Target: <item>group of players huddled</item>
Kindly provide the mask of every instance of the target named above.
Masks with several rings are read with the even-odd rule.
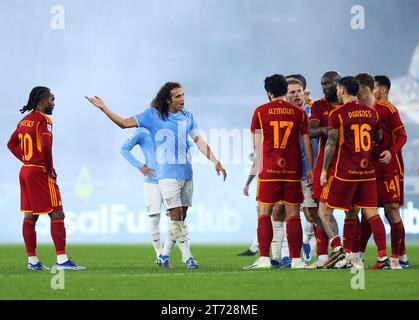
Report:
[[[391,84],[388,76],[380,75],[374,77],[366,73],[343,77],[338,72],[329,71],[322,76],[321,81],[324,97],[309,105],[304,97],[306,81],[302,75],[291,75],[286,77],[276,74],[265,79],[265,88],[270,102],[256,108],[252,117],[251,128],[255,149],[254,166],[245,187],[245,195],[254,176],[258,176],[256,199],[258,203],[258,215],[257,236],[261,257],[244,269],[267,269],[273,267],[288,267],[296,269],[339,268],[365,269],[364,254],[368,241],[372,233],[377,250],[377,261],[371,269],[401,269],[410,267],[406,254],[404,226],[400,214],[400,208],[403,204],[403,169],[402,148],[408,139],[397,109],[387,100]],[[317,246],[317,260],[308,266],[301,257],[303,244],[303,231],[299,211],[301,205],[309,228],[313,228]],[[391,229],[391,257],[387,253],[385,227],[376,207],[383,207]],[[334,209],[344,210],[343,243],[338,233],[338,226],[333,215]],[[280,254],[285,230],[289,257]],[[269,254],[272,242],[272,260]]]
[[[374,269],[398,269],[410,267],[406,254],[404,229],[399,210],[403,203],[403,163],[401,151],[408,138],[396,108],[387,100],[391,84],[386,76],[372,76],[365,73],[342,78],[336,71],[325,72],[320,80],[325,97],[311,104],[304,94],[306,82],[302,75],[283,76],[276,74],[265,79],[265,88],[270,102],[255,109],[251,125],[255,150],[253,154],[254,164],[244,190],[246,195],[251,181],[257,175],[258,226],[256,230],[261,256],[245,269],[265,269],[273,267],[310,268],[364,268],[364,251],[372,233],[379,254]],[[188,226],[185,222],[188,208],[192,205],[193,186],[190,147],[194,144],[214,164],[216,173],[226,179],[227,173],[199,132],[196,120],[191,112],[184,109],[184,90],[178,82],[166,82],[157,93],[149,108],[135,116],[124,118],[111,111],[100,97],[85,97],[121,129],[139,127],[121,148],[121,153],[144,177],[144,198],[150,224],[150,231],[158,265],[163,268],[169,268],[172,248],[177,244],[187,268],[194,269],[200,267],[191,252]],[[20,120],[8,143],[8,148],[23,164],[19,177],[21,189],[21,211],[25,214],[22,231],[28,257],[28,270],[49,270],[36,255],[36,223],[39,215],[48,214],[51,219],[51,234],[56,249],[58,269],[85,269],[69,259],[66,253],[66,233],[63,208],[52,158],[52,122],[50,118],[55,105],[55,97],[48,87],[35,87],[30,94],[28,102],[20,111],[30,113]],[[301,259],[303,232],[300,217],[300,205],[309,223],[303,229],[315,234],[317,245],[317,260],[309,266]],[[161,246],[159,225],[163,204],[171,221],[166,240]],[[387,256],[385,226],[377,212],[378,206],[383,207],[391,228],[391,258]],[[345,210],[342,244],[333,212],[335,208]],[[146,163],[139,162],[130,151],[137,145],[141,147]],[[362,213],[361,220],[357,217],[360,209]],[[282,243],[287,243],[285,252]],[[270,255],[272,243],[272,260]]]

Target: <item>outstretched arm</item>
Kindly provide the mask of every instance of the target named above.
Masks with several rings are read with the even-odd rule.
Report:
[[[329,129],[328,132],[328,137],[325,148],[323,165],[320,180],[321,185],[324,186],[326,185],[327,181],[326,182],[327,171],[333,159],[335,152],[337,143],[339,136],[339,130],[337,129]]]
[[[219,174],[222,173],[224,181],[226,180],[227,174],[225,170],[222,166],[221,164],[214,155],[211,149],[202,137],[198,135],[194,137],[194,140],[198,148],[202,154],[206,156],[209,160],[215,164],[215,169],[217,173],[217,175],[221,175]]]
[[[96,96],[92,97],[89,97],[85,96],[86,99],[92,104],[98,108],[102,111],[117,125],[121,128],[123,129],[128,128],[137,127],[137,122],[135,118],[133,117],[127,118],[123,118],[110,110],[107,108],[104,102],[101,98]]]

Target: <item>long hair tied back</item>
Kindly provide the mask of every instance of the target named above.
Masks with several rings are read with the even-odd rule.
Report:
[[[34,110],[42,99],[47,98],[50,94],[50,89],[46,87],[41,86],[37,86],[32,89],[29,96],[29,99],[26,106],[19,110],[22,114],[28,111],[30,111]]]

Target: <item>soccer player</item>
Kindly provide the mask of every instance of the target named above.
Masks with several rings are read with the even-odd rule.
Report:
[[[272,224],[271,217],[273,208],[276,203],[281,202],[285,203],[287,236],[292,262],[290,267],[300,269],[306,267],[301,258],[302,236],[301,220],[299,214],[299,205],[304,201],[301,184],[302,167],[303,165],[300,144],[300,139],[303,135],[307,156],[312,155],[311,143],[307,133],[307,121],[305,112],[300,108],[286,101],[285,96],[287,92],[287,82],[284,76],[276,74],[265,79],[265,89],[269,98],[270,102],[256,108],[252,119],[251,128],[256,154],[256,159],[258,171],[258,190],[256,199],[258,203],[258,237],[260,252],[260,256],[255,263],[244,268],[249,269],[264,269],[271,268],[271,264],[269,251],[272,239]],[[310,170],[312,170],[312,159],[308,158]]]
[[[23,114],[30,111],[18,124],[8,142],[7,146],[14,156],[23,163],[19,176],[21,193],[21,210],[24,214],[23,229],[22,231],[28,257],[27,269],[32,270],[50,270],[38,258],[36,252],[36,230],[35,226],[39,216],[48,214],[51,220],[51,233],[57,256],[56,269],[61,270],[67,269],[80,270],[85,268],[77,265],[66,256],[66,231],[64,221],[64,213],[59,188],[56,181],[57,175],[53,165],[52,148],[52,122],[49,116],[53,111],[55,104],[55,97],[48,88],[39,86],[32,89],[30,93],[28,103],[19,111]]]
[[[374,89],[373,93],[375,98],[379,100],[390,104],[389,99],[389,93],[391,86],[391,81],[387,76],[383,75],[379,75],[374,77],[375,80],[374,85]],[[404,167],[402,155],[401,150],[397,155],[397,156],[401,169],[399,180],[400,188],[400,199],[399,203],[400,207],[404,207]],[[402,268],[409,268],[410,264],[407,257],[406,250],[405,242],[404,227],[402,241],[400,247],[399,262]],[[419,57],[418,45],[416,52],[418,53],[415,57]]]
[[[308,123],[308,131],[310,138],[319,138],[319,143],[317,157],[316,159],[314,172],[312,198],[318,203],[320,199],[322,188],[320,184],[320,178],[327,135],[328,118],[331,111],[340,106],[337,95],[337,85],[341,77],[339,73],[335,71],[328,71],[321,77],[321,84],[324,95],[322,99],[315,101],[311,107],[311,114]],[[317,244],[317,259],[313,264],[308,267],[312,268],[319,268],[323,267],[328,258],[328,237],[324,231],[320,220],[314,209],[312,211],[313,218],[316,223],[315,233]]]
[[[154,143],[156,159],[158,166],[157,176],[162,196],[165,206],[169,211],[171,222],[170,230],[182,253],[182,256],[187,258],[186,263],[187,268],[194,269],[200,267],[191,252],[189,243],[184,226],[188,208],[192,205],[193,182],[192,177],[192,166],[187,154],[187,139],[189,135],[196,144],[201,153],[214,163],[217,175],[222,174],[225,181],[226,177],[226,172],[205,141],[198,133],[198,127],[191,112],[184,110],[184,91],[182,86],[175,82],[167,82],[160,89],[151,103],[151,107],[140,114],[125,119],[111,111],[98,96],[85,98],[103,112],[117,125],[121,128],[144,127],[150,131]],[[159,258],[159,266],[169,267],[169,256],[162,254]]]
[[[340,79],[337,88],[338,100],[344,104],[330,113],[328,123],[328,137],[325,149],[320,182],[323,187],[319,209],[319,214],[324,229],[329,238],[333,251],[323,267],[331,268],[340,260],[345,259],[345,253],[338,235],[338,227],[332,213],[336,208],[348,211],[353,207],[360,208],[370,224],[378,250],[378,263],[372,267],[375,269],[390,268],[390,263],[387,257],[385,227],[377,211],[377,189],[375,171],[373,164],[373,139],[379,141],[382,137],[378,113],[367,104],[359,102],[357,96],[360,84],[356,78],[350,76]],[[356,256],[348,256],[352,266],[359,269],[364,268],[363,261]]]
[[[306,262],[310,261],[311,255],[310,241],[313,235],[313,227],[315,223],[314,219],[317,215],[317,204],[312,197],[312,185],[313,177],[308,177],[307,173],[309,167],[307,157],[304,148],[304,144],[301,139],[301,150],[303,158],[302,186],[304,197],[304,201],[301,206],[307,221],[304,225],[303,232],[303,257]],[[288,83],[287,100],[301,108],[306,112],[307,117],[310,117],[311,109],[308,105],[305,104],[303,84],[302,82],[294,78],[288,78]],[[314,154],[317,154],[318,148],[318,139],[314,138],[311,141]],[[311,158],[313,158],[312,154]]]
[[[400,249],[401,244],[404,240],[404,227],[399,210],[402,201],[401,194],[402,185],[400,181],[403,174],[401,151],[407,140],[407,135],[405,131],[403,123],[396,108],[388,102],[381,100],[376,100],[373,93],[374,89],[374,77],[366,73],[361,73],[355,76],[360,83],[360,89],[358,95],[358,99],[372,107],[378,112],[383,133],[383,139],[378,143],[374,149],[374,166],[376,171],[378,204],[379,207],[384,207],[384,211],[391,227],[391,243],[392,251],[390,262],[393,269],[401,269],[399,262]],[[363,226],[369,231],[361,233],[364,237],[362,243],[366,244],[370,235],[370,230],[364,221]],[[381,98],[380,90],[376,89],[376,95]],[[361,247],[361,252],[365,252],[365,247]]]

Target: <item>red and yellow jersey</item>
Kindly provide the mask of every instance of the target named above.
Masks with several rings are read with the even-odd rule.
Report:
[[[48,171],[53,171],[52,152],[52,122],[50,118],[42,112],[34,111],[24,117],[18,124],[16,129],[9,140],[8,146],[12,153],[27,166],[38,166],[45,167]]]
[[[377,111],[366,104],[359,102],[350,102],[329,113],[328,129],[339,129],[339,139],[334,158],[329,170],[337,178],[344,181],[362,181],[375,180],[376,178],[373,162],[373,143],[374,133],[380,128],[379,117]]]
[[[259,174],[260,181],[287,181],[292,182],[301,181],[303,165],[300,142],[301,135],[307,134],[307,118],[303,109],[285,101],[281,100],[275,100],[267,104],[258,107],[254,112],[251,125],[251,132],[256,134],[259,129],[262,135],[262,153],[261,168]]]
[[[311,114],[308,122],[316,120],[320,122],[318,127],[327,127],[328,125],[329,113],[342,105],[338,104],[330,103],[327,99],[323,98],[314,102],[311,107]],[[316,170],[322,171],[321,170],[323,162],[325,145],[328,137],[323,135],[319,137],[319,145],[317,158],[315,162],[316,164]]]
[[[378,112],[383,133],[383,139],[377,144],[375,144],[374,151],[374,164],[377,177],[384,177],[402,175],[404,174],[403,162],[401,154],[401,145],[396,152],[393,152],[396,141],[396,135],[402,135],[405,142],[407,138],[406,133],[404,129],[404,125],[396,108],[390,103],[385,101],[377,100],[373,106],[376,111]],[[380,154],[385,150],[389,150],[392,154],[392,159],[389,164],[382,164],[379,162]]]

